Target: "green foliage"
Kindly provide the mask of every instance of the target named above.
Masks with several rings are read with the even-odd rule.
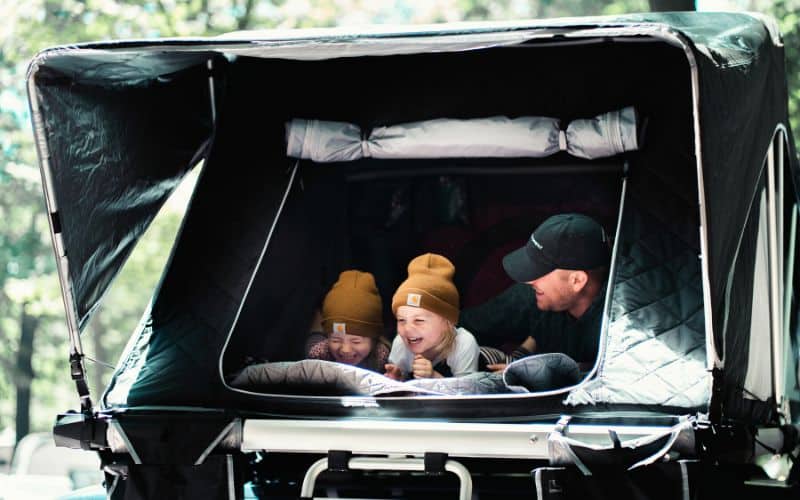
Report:
[[[800,144],[800,0],[777,0],[772,7],[770,13],[778,20],[784,43],[786,62],[786,69],[789,97],[789,111],[790,121],[796,144]]]
[[[67,357],[69,353],[62,300],[60,295],[35,149],[30,124],[25,83],[27,65],[36,52],[50,46],[100,39],[175,35],[185,24],[173,23],[170,10],[177,2],[163,3],[164,10],[152,9],[153,2],[76,1],[34,0],[28,2],[6,2],[0,5],[0,15],[5,21],[0,29],[0,180],[0,429],[14,423],[14,387],[19,382],[15,364],[23,307],[39,321],[34,340],[32,421],[34,430],[45,430],[51,425],[54,413],[76,406],[76,395],[68,373]],[[118,312],[104,314],[120,329],[127,328],[124,334],[112,329],[108,335],[112,346],[119,344],[130,331],[144,308],[152,288],[142,288],[122,281],[127,291],[117,291],[116,302],[124,305]],[[130,268],[145,281],[154,282],[159,273],[149,265],[156,259],[143,262],[133,259]],[[195,2],[191,5],[198,13],[207,2]],[[160,253],[167,253],[169,246],[159,242]],[[218,33],[235,25],[231,24],[217,28]],[[97,337],[101,346],[104,330]],[[198,22],[187,18],[187,25]]]

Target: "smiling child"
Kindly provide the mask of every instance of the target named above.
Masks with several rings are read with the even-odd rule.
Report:
[[[307,358],[320,359],[338,362],[378,371],[383,370],[388,356],[388,342],[383,336],[382,303],[372,274],[355,270],[348,270],[341,273],[338,280],[323,299],[319,329],[323,333],[313,333],[307,343]]]
[[[397,321],[397,335],[393,341],[388,363],[385,367],[385,375],[396,380],[453,376],[459,376],[478,371],[479,347],[473,335],[465,329],[456,327],[459,314],[459,294],[452,280],[455,270],[453,264],[446,258],[440,255],[429,253],[414,258],[408,265],[408,277],[400,286],[392,298],[392,309]]]

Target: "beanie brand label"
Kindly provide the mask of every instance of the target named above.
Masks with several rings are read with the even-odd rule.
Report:
[[[346,323],[334,322],[333,325],[333,333],[344,334],[346,334]]]
[[[421,305],[421,295],[419,294],[409,293],[407,296],[407,305],[408,305],[416,307],[420,307]]]

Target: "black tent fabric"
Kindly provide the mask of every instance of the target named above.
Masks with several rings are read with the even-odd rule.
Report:
[[[179,183],[185,173],[205,155],[212,136],[211,104],[208,85],[200,81],[201,70],[195,67],[130,87],[121,96],[119,89],[105,85],[79,85],[48,67],[36,72],[41,114],[44,118],[41,133],[46,135],[55,197],[58,201],[57,212],[51,214],[55,232],[62,235],[66,252],[73,264],[69,269],[78,326],[83,330],[102,296],[159,209]]]
[[[70,275],[61,277],[65,293],[73,296],[78,329],[82,329],[132,247],[181,175],[203,154],[207,159],[183,228],[144,329],[136,333],[138,350],[123,361],[107,393],[107,405],[195,405],[308,412],[310,402],[231,391],[223,381],[236,359],[259,342],[265,352],[292,351],[300,342],[288,333],[304,328],[315,302],[351,254],[346,243],[324,233],[342,214],[335,211],[301,214],[293,204],[329,202],[330,192],[305,191],[303,180],[284,153],[283,124],[293,118],[340,120],[369,127],[449,116],[455,118],[498,114],[555,116],[568,120],[633,105],[650,123],[643,152],[632,155],[633,164],[647,165],[647,174],[668,185],[692,185],[692,190],[673,189],[690,204],[699,199],[707,255],[707,323],[718,355],[737,350],[737,363],[719,364],[711,404],[720,418],[768,421],[770,402],[745,402],[742,395],[751,325],[747,302],[752,293],[744,274],[752,272],[753,251],[746,246],[748,215],[763,173],[766,152],[778,127],[788,128],[783,48],[772,24],[747,14],[671,13],[463,28],[376,35],[362,34],[249,40],[242,34],[222,39],[102,43],[44,51],[31,66],[32,96],[43,124],[36,129],[46,178],[51,177],[50,207],[59,207],[53,229],[63,237]],[[388,413],[408,407],[411,414],[484,411],[492,414],[560,411],[560,398],[543,398],[536,407],[513,403],[502,411],[471,401],[447,402],[386,402]],[[256,340],[258,321],[274,321],[281,335]],[[788,140],[787,155],[793,185],[800,181],[793,142]],[[270,309],[246,308],[249,293],[272,298]],[[351,57],[315,56],[322,47],[341,47]],[[342,412],[341,404],[322,401],[317,412]],[[441,50],[447,35],[457,35],[463,45]],[[331,173],[331,187],[357,168]],[[320,235],[297,230],[302,224],[322,228]],[[299,214],[293,218],[273,220],[280,210]],[[230,332],[249,331],[244,345]]]
[[[401,56],[388,60],[359,59],[321,63],[291,62],[270,66],[275,73],[293,75],[292,82],[272,84],[278,94],[288,96],[284,110],[269,100],[260,107],[250,98],[261,85],[262,63],[258,60],[240,60],[228,73],[225,100],[221,107],[216,143],[202,177],[170,269],[156,299],[152,317],[162,341],[152,341],[144,371],[127,397],[126,404],[191,404],[199,395],[167,388],[164,383],[174,373],[177,381],[195,371],[205,374],[223,351],[209,355],[208,360],[191,361],[209,351],[200,347],[206,343],[222,347],[214,337],[236,328],[225,346],[222,374],[230,373],[246,354],[259,355],[278,361],[302,354],[290,345],[300,346],[311,309],[348,259],[346,228],[332,219],[338,217],[336,199],[348,193],[334,171],[326,175],[322,167],[300,167],[257,274],[251,286],[247,266],[258,260],[274,214],[290,176],[291,163],[283,156],[282,137],[274,128],[254,129],[238,118],[247,113],[278,117],[273,126],[292,113],[342,116],[361,121],[396,121],[419,113],[414,74],[398,75],[386,92],[394,99],[377,107],[378,95],[355,106],[360,89],[344,75],[380,74],[395,65],[414,65],[430,76],[436,87],[428,90],[438,103],[421,109],[428,114],[468,113],[460,107],[468,100],[486,108],[482,113],[551,106],[548,111],[577,114],[581,108],[613,109],[630,98],[630,93],[649,94],[658,73],[643,74],[620,88],[615,80],[604,84],[607,102],[592,102],[596,95],[554,104],[547,102],[565,90],[543,81],[535,90],[527,77],[516,81],[513,92],[504,76],[519,68],[521,53],[489,53]],[[488,98],[477,99],[478,89],[468,86],[456,93],[457,81],[472,72],[469,68],[486,64],[496,66],[495,76],[486,80],[493,90]],[[653,95],[640,105],[644,112],[657,115],[666,114],[674,121],[689,114],[689,106],[668,106]],[[580,56],[574,48],[567,54],[544,55],[554,67],[564,59],[582,58],[587,75],[600,71],[607,62],[589,63],[595,52]],[[314,74],[320,71],[340,73],[342,82],[331,85],[327,92],[314,92]],[[242,186],[240,176],[230,174],[235,165],[247,165],[255,157],[267,168],[247,171],[248,186]],[[660,64],[681,65],[680,53],[664,47]],[[249,286],[249,294],[235,325],[232,310],[238,305],[231,297],[243,297]],[[227,320],[204,335],[194,325],[207,325]],[[220,388],[219,399],[247,396]],[[583,78],[576,78],[570,95],[579,96]],[[217,200],[235,198],[241,202],[221,208]],[[263,404],[256,400],[235,403],[257,408]],[[618,72],[628,72],[625,59],[620,57]],[[675,155],[664,150],[651,149],[664,154],[661,163]],[[331,97],[344,96],[344,106]],[[272,196],[264,196],[265,189],[274,190]],[[690,144],[688,133],[680,144]],[[660,120],[653,132],[665,126]],[[202,256],[194,250],[203,245]],[[391,290],[399,281],[384,287]]]

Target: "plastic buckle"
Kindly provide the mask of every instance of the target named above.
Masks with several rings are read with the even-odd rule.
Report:
[[[554,432],[561,434],[563,434],[566,428],[571,420],[571,416],[567,415],[562,415],[556,424],[554,428]]]
[[[342,472],[349,470],[349,461],[352,456],[352,452],[340,450],[329,450],[327,459],[328,461],[328,470]]]
[[[74,380],[80,380],[85,378],[85,373],[84,368],[82,364],[82,355],[76,353],[72,353],[69,358],[71,378]]]
[[[448,459],[448,454],[435,452],[426,452],[424,455],[424,469],[427,474],[443,474],[445,471],[445,466]]]

